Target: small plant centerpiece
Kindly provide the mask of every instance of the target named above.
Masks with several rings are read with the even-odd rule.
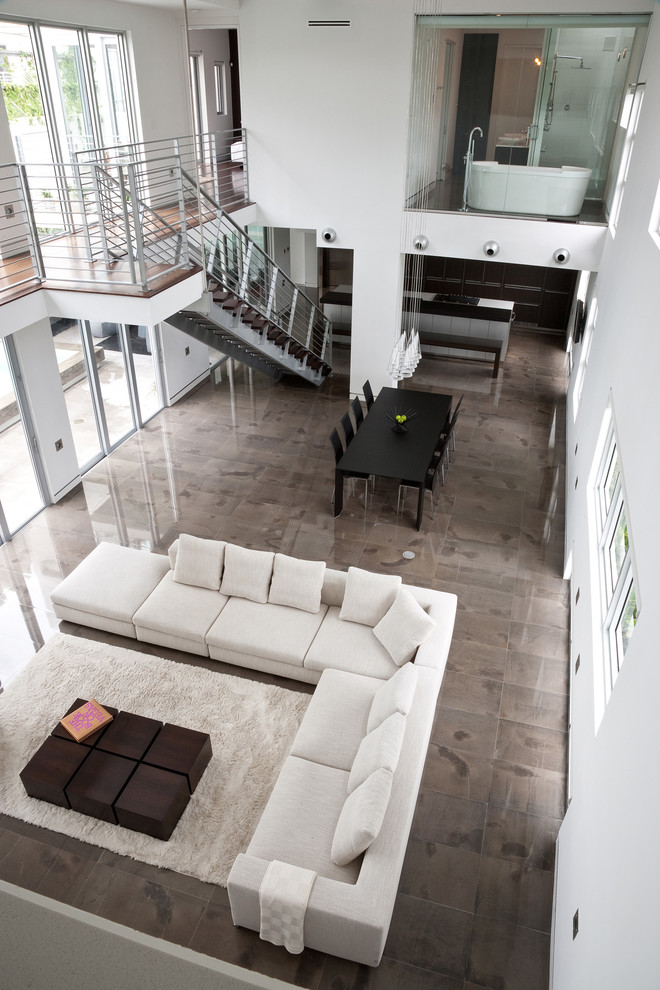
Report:
[[[394,433],[405,434],[407,431],[409,422],[417,415],[416,410],[398,411],[396,407],[392,410],[387,412],[387,416],[393,422],[392,429]]]

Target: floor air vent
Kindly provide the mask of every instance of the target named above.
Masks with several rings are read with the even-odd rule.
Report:
[[[351,20],[308,20],[308,27],[351,27]]]

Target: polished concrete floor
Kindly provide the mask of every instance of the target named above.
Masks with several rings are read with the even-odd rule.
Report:
[[[568,586],[563,580],[565,354],[556,335],[515,331],[498,381],[492,381],[490,364],[426,358],[406,386],[465,395],[455,455],[434,516],[427,510],[421,533],[414,528],[415,499],[411,494],[397,517],[397,485],[380,479],[366,508],[361,483],[346,497],[343,516],[332,516],[333,461],[328,434],[348,405],[347,353],[337,350],[334,374],[320,390],[291,379],[278,382],[226,365],[220,378],[159,415],[87,475],[80,490],[44,511],[0,551],[0,677],[5,684],[59,626],[49,606],[49,592],[102,538],[162,552],[181,531],[323,560],[344,569],[351,565],[401,574],[406,581],[458,593],[456,626],[390,931],[381,965],[374,970],[313,951],[295,957],[232,925],[226,890],[133,861],[0,815],[0,878],[171,941],[312,990],[544,990],[548,985],[555,838],[565,809],[568,666]],[[62,623],[62,631],[127,645],[129,641]],[[184,655],[153,647],[150,652],[185,660]]]

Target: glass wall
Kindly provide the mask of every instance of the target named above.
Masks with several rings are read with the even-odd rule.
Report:
[[[603,222],[610,186],[609,177],[617,168],[612,151],[620,149],[621,110],[631,86],[636,85],[648,22],[648,15],[578,15],[463,16],[419,15],[414,58],[406,206],[417,209],[470,210],[576,218],[586,208],[597,222]],[[534,168],[554,171],[531,172]]]
[[[62,386],[75,447],[79,469],[82,474],[136,429],[158,412],[164,405],[155,328],[106,322],[81,321],[70,319],[51,319],[51,326]]]
[[[18,161],[41,164],[51,161],[72,161],[79,150],[135,141],[130,84],[124,37],[121,33],[90,31],[83,28],[56,27],[32,22],[19,23],[0,20],[0,81]]]

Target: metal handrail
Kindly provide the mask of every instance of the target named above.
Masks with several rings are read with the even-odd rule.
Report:
[[[0,274],[0,291],[17,288],[28,283],[41,282],[45,278],[43,261],[41,253],[24,165],[15,163],[0,166],[0,199],[4,208],[4,216],[2,224],[2,253],[3,265]]]
[[[147,155],[144,146],[132,145],[127,160],[121,161],[120,146],[92,159],[91,150],[80,154],[78,162],[8,167],[21,208],[20,241],[26,261],[12,284],[48,278],[60,282],[89,282],[99,286],[105,282],[98,263],[104,263],[108,272],[107,282],[140,285],[144,291],[153,280],[195,262],[206,269],[210,277],[323,360],[330,346],[331,324],[321,310],[247,234],[184,166],[181,155],[163,151],[163,145],[172,142],[152,142]]]
[[[214,201],[225,207],[248,202],[248,176],[247,135],[244,128],[218,132],[205,132],[198,135],[185,135],[149,141],[90,148],[76,152],[75,158],[81,165],[95,162],[108,165],[135,162],[149,163],[154,159],[174,156],[181,160],[184,168],[191,173],[199,172],[199,182],[212,186]]]
[[[245,231],[202,190],[200,199],[207,204],[209,212],[215,211],[215,216],[203,224],[204,256],[197,254],[197,261],[204,264],[211,279],[243,300],[266,319],[279,325],[291,337],[323,360],[330,343],[331,323],[321,310],[259,246],[251,240]],[[182,168],[182,178],[190,184],[194,182],[192,177]]]

